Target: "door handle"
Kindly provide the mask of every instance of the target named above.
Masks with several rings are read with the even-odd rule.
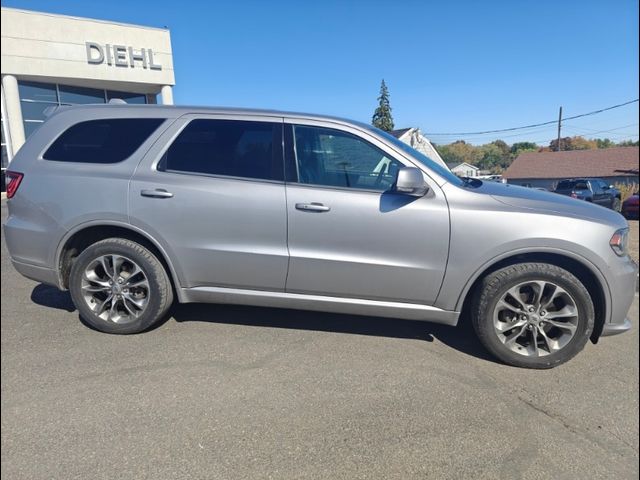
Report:
[[[310,203],[296,203],[295,208],[302,211],[317,212],[326,212],[330,211],[330,207],[326,206],[321,203],[315,202]]]
[[[173,197],[173,193],[166,191],[168,190],[162,189],[153,189],[155,190],[148,189],[144,189],[140,191],[141,196],[155,198],[169,198]]]

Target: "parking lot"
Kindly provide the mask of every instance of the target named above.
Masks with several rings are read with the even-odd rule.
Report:
[[[549,371],[531,371],[504,366],[487,357],[466,328],[457,329],[416,322],[235,306],[191,305],[176,307],[171,318],[159,328],[138,336],[111,336],[92,331],[81,323],[67,294],[22,278],[12,268],[2,238],[2,476],[8,479],[80,479],[147,478],[151,479],[282,478],[480,478],[529,479],[638,478],[638,299],[631,308],[632,332],[591,345],[570,363]],[[6,219],[6,202],[2,200],[2,220]]]

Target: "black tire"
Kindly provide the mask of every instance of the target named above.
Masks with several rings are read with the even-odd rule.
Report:
[[[88,247],[79,255],[72,265],[69,281],[69,288],[72,299],[84,322],[93,328],[102,332],[114,334],[130,334],[143,332],[162,320],[173,301],[173,292],[170,280],[166,271],[159,259],[146,248],[133,241],[120,238],[110,238],[98,242]],[[85,270],[91,262],[104,255],[118,255],[130,259],[140,267],[149,284],[148,301],[145,308],[139,316],[128,323],[120,324],[100,317],[94,313],[87,303],[82,292],[82,281]]]
[[[543,263],[522,263],[505,267],[486,276],[482,281],[474,297],[471,318],[474,329],[482,345],[493,355],[505,363],[513,366],[537,369],[546,369],[555,367],[571,359],[583,349],[589,338],[593,329],[595,316],[593,302],[586,288],[573,274],[555,265]],[[493,314],[498,302],[509,289],[525,282],[538,280],[550,282],[560,287],[570,294],[578,311],[576,330],[571,339],[559,350],[543,356],[525,356],[513,351],[502,343],[493,325]]]

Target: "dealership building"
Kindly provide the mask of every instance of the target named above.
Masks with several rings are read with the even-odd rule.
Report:
[[[173,104],[172,88],[175,83],[170,34],[168,29],[134,25],[1,7],[1,59],[2,171],[6,169],[14,154],[45,119],[45,110],[50,106],[95,103],[105,103],[116,98],[132,103],[154,103]]]

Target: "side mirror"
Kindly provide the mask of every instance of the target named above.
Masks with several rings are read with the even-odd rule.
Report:
[[[428,187],[424,180],[423,174],[420,169],[413,167],[402,167],[398,172],[394,190],[395,192],[418,197],[424,196],[428,191]]]

